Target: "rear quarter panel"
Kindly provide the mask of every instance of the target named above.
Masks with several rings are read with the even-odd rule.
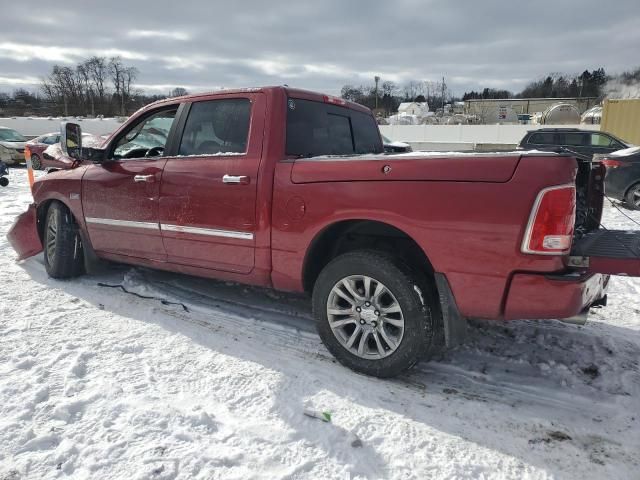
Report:
[[[414,239],[424,251],[436,271],[446,274],[462,315],[481,318],[501,318],[505,296],[512,274],[517,271],[552,272],[563,269],[562,258],[521,254],[520,246],[532,206],[539,191],[548,186],[574,182],[577,167],[574,158],[561,156],[523,155],[512,175],[499,181],[469,181],[441,180],[429,180],[423,174],[420,180],[399,180],[321,181],[309,183],[292,183],[291,178],[296,175],[293,163],[279,163],[276,167],[273,212],[273,282],[277,288],[300,290],[304,259],[307,249],[317,235],[333,223],[344,220],[368,219],[387,223],[401,230]],[[314,161],[309,159],[304,166],[309,181],[312,177],[310,170],[318,169],[318,178],[329,178],[328,170],[348,172],[353,168],[348,162]],[[451,171],[456,171],[456,158],[451,158]],[[301,202],[305,210],[300,211]]]

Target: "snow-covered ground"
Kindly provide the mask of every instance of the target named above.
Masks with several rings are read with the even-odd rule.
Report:
[[[640,280],[617,278],[612,281],[608,307],[594,312],[592,321],[583,327],[554,322],[472,323],[468,343],[433,362],[422,364],[402,378],[384,381],[358,375],[334,363],[314,332],[307,298],[144,269],[114,266],[100,276],[58,282],[47,278],[41,255],[19,264],[4,237],[15,216],[24,210],[31,199],[24,170],[13,169],[10,187],[0,189],[0,480],[63,478],[102,479],[296,479],[487,478],[640,479]],[[604,223],[610,227],[638,227],[613,208],[607,208]],[[128,291],[181,303],[186,307],[138,297],[100,284],[122,284]],[[305,409],[332,412],[328,424],[303,414]],[[640,213],[625,212],[640,222]]]

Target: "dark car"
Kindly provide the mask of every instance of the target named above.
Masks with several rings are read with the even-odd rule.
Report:
[[[623,201],[631,208],[636,210],[640,210],[640,147],[633,147],[604,156],[593,159],[600,162],[606,166],[605,188],[605,192],[607,196]]]
[[[565,149],[590,159],[596,154],[608,154],[618,150],[629,148],[631,145],[616,137],[608,133],[574,128],[544,128],[536,130],[528,131],[521,141],[518,147],[527,150],[532,150],[555,151],[561,149]]]
[[[59,143],[60,139],[60,132],[54,132],[52,133],[45,134],[35,138],[26,143],[26,148],[28,148],[30,152],[30,156],[33,169],[38,170],[42,169],[47,165],[43,165],[43,152],[51,145]]]
[[[384,149],[385,153],[403,153],[412,152],[412,148],[409,144],[404,142],[394,141],[382,135]]]

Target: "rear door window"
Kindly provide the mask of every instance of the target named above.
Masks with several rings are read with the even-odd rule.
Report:
[[[586,134],[577,132],[576,133],[570,132],[560,134],[560,138],[561,140],[560,144],[568,146],[584,146],[588,144],[586,140]]]
[[[251,111],[251,103],[249,99],[243,98],[235,98],[196,102],[192,105],[184,129],[179,149],[179,155],[187,156],[196,155],[225,155],[242,154],[246,152],[249,131]]]
[[[530,144],[541,145],[554,145],[554,133],[550,132],[545,132],[543,133],[536,133],[532,135],[529,141]]]
[[[286,151],[287,155],[310,157],[326,155],[348,155],[374,153],[382,153],[383,149],[376,123],[371,115],[344,107],[336,105],[307,100],[290,98],[287,104],[287,113]]]

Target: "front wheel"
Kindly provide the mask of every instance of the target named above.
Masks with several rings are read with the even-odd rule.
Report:
[[[413,366],[421,359],[436,350],[437,315],[440,315],[433,285],[420,275],[414,272],[400,260],[383,252],[364,250],[346,253],[332,260],[321,272],[314,287],[313,296],[313,308],[319,334],[326,347],[344,365],[359,372],[379,377],[392,377]]]
[[[640,210],[640,182],[630,188],[625,197],[625,203],[632,209],[636,210]]]
[[[42,166],[40,158],[37,154],[32,154],[31,156],[31,160],[32,168],[35,170],[41,170],[42,168]]]
[[[83,273],[84,261],[81,240],[71,213],[66,206],[58,202],[53,202],[49,207],[46,215],[44,235],[43,237],[45,268],[50,277],[61,279],[74,277]]]

